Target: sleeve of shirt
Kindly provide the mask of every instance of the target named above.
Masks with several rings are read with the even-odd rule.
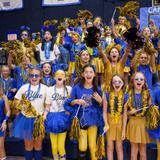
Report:
[[[17,92],[15,96],[16,99],[21,100],[22,98],[23,93],[24,95],[24,86],[25,88],[24,84]]]
[[[129,97],[127,92],[124,96],[124,105],[127,101]]]
[[[18,74],[18,73],[20,69],[20,67],[19,66],[15,66],[14,71],[13,69],[14,74]]]
[[[77,86],[77,85],[73,87],[71,91],[71,98],[77,99],[75,98],[77,98],[76,93],[77,88],[76,90]]]
[[[109,104],[109,92],[106,92],[106,99]]]

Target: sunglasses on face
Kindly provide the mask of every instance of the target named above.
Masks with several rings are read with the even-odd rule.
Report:
[[[38,74],[29,74],[29,78],[39,78],[41,76]]]
[[[122,84],[124,82],[120,81],[114,81],[112,83],[114,84],[119,83],[117,84]]]
[[[136,81],[144,81],[144,78],[135,78]]]

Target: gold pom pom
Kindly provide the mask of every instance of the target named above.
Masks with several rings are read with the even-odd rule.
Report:
[[[150,106],[146,115],[146,127],[149,129],[156,129],[158,126],[160,118],[160,114],[159,111],[158,106],[151,106],[151,108]]]
[[[44,119],[42,115],[38,115],[36,118],[34,125],[33,136],[33,137],[35,140],[39,138],[43,139],[45,136],[45,130],[44,123]]]
[[[129,16],[131,18],[135,18],[136,16],[137,9],[139,8],[139,2],[135,1],[131,1],[127,2],[123,7],[116,7],[119,11],[121,16]]]
[[[97,159],[101,159],[105,157],[105,143],[104,136],[103,135],[99,135],[97,139],[97,148],[96,155]]]
[[[70,134],[68,135],[70,135],[70,139],[73,140],[78,139],[79,135],[80,127],[79,120],[77,116],[75,116],[72,122]]]

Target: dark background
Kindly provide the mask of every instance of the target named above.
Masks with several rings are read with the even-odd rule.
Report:
[[[46,19],[61,19],[65,17],[67,17],[76,18],[76,14],[79,9],[86,9],[90,10],[93,14],[95,16],[101,16],[106,24],[108,24],[112,16],[115,7],[118,6],[122,6],[128,1],[126,0],[81,0],[81,4],[69,6],[65,6],[55,7],[54,6],[48,7],[43,7],[41,6],[42,2],[42,0],[23,0],[23,5],[24,5],[23,9],[12,11],[10,11],[0,12],[0,42],[6,40],[6,33],[12,31],[18,31],[20,27],[20,26],[25,25],[29,26],[31,28],[31,32],[35,32],[40,31],[40,29],[43,23]],[[152,0],[139,0],[140,4],[140,7],[146,7],[151,6],[152,2]]]

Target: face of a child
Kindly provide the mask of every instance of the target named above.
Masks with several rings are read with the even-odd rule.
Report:
[[[109,28],[108,27],[105,31],[106,36],[110,36],[111,34],[111,29]]]
[[[49,42],[52,38],[52,36],[50,32],[48,31],[46,31],[44,35],[44,38],[46,42]]]
[[[99,28],[99,27],[101,24],[101,18],[97,17],[94,21],[94,26],[98,28]]]
[[[119,57],[119,52],[116,48],[112,48],[110,52],[110,57],[112,62],[117,62]]]
[[[27,56],[23,56],[22,61],[22,67],[23,65],[24,69],[27,69],[28,68],[28,64],[30,64],[30,60]]]
[[[56,84],[59,85],[63,85],[65,80],[66,80],[65,72],[63,70],[59,70],[57,71],[56,71],[54,79],[56,80]]]
[[[9,67],[5,66],[3,66],[2,69],[1,73],[3,78],[8,78],[10,75],[10,71]]]
[[[38,85],[40,82],[41,76],[41,72],[40,71],[36,69],[32,69],[29,73],[29,80],[32,85]]]
[[[22,31],[21,36],[22,41],[23,40],[27,38],[29,38],[28,32],[26,31]]]
[[[134,78],[133,82],[134,84],[134,88],[139,91],[141,91],[143,86],[145,82],[145,79],[143,74],[139,73],[137,73]]]
[[[121,90],[124,84],[122,79],[118,76],[114,76],[112,80],[112,85],[115,91],[118,92]]]
[[[88,63],[90,59],[89,53],[87,51],[83,51],[81,54],[81,61],[84,63]]]
[[[142,53],[139,59],[139,63],[142,65],[147,65],[148,61],[148,57],[146,53]]]
[[[146,26],[143,30],[143,36],[146,37],[150,37],[150,35],[151,33],[149,28],[147,27]]]
[[[85,19],[84,18],[80,18],[79,22],[81,23],[79,24],[83,24],[85,21]]]
[[[126,20],[126,18],[124,17],[119,17],[119,24],[124,25],[124,24]]]
[[[42,70],[44,74],[45,75],[49,75],[51,72],[51,65],[47,63],[45,65],[44,63]]]
[[[60,37],[64,37],[65,35],[65,30],[62,30],[60,34]]]
[[[66,18],[65,23],[66,28],[70,27],[69,26],[69,20],[67,19]]]
[[[78,43],[79,41],[79,36],[77,34],[73,34],[72,37],[73,44],[74,43]]]
[[[85,82],[90,83],[88,84],[92,83],[95,76],[95,73],[92,67],[87,67],[84,69],[83,76],[85,80]]]
[[[92,22],[88,22],[86,28],[93,27],[93,23]]]

